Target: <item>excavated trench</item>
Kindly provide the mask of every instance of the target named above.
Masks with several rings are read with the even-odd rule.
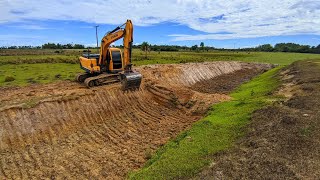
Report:
[[[212,104],[231,99],[227,93],[245,81],[273,67],[267,64],[254,64],[235,62],[215,62],[211,63],[171,65],[155,65],[143,66],[139,70],[144,76],[141,90],[133,92],[124,92],[120,91],[119,85],[104,86],[88,89],[74,82],[62,82],[44,85],[34,85],[22,88],[2,88],[0,99],[0,179],[61,178],[88,178],[123,179],[129,171],[139,168],[146,162],[152,152],[182,131],[189,128],[192,123],[200,119]]]

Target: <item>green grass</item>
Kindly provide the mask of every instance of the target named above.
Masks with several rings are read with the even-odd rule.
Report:
[[[160,52],[160,54],[157,52],[152,52],[148,53],[147,59],[145,59],[145,54],[141,51],[136,50],[133,54],[133,64],[139,65],[152,64],[158,64],[181,63],[195,62],[216,61],[234,61],[257,62],[269,63],[273,64],[286,65],[290,64],[295,61],[299,60],[310,59],[320,59],[320,54],[314,54],[292,53],[268,52],[221,52],[217,51],[207,52]]]
[[[0,50],[0,86],[17,86],[35,83],[48,83],[53,81],[73,78],[77,72],[82,72],[78,64],[78,57],[82,54],[82,50],[65,50],[55,53],[56,50]],[[222,52],[218,51],[200,52],[149,52],[146,60],[145,53],[137,49],[134,49],[133,54],[133,64],[136,66],[150,64],[163,64],[184,63],[193,62],[216,61],[222,61],[220,60],[231,61],[258,62],[286,65],[298,60],[305,59],[320,59],[320,55],[316,54],[288,53],[245,52]],[[11,76],[16,80],[9,82],[5,82],[6,76],[9,81]],[[57,74],[61,74],[62,78],[53,78]]]
[[[176,138],[159,149],[145,165],[140,171],[129,173],[129,179],[170,179],[190,177],[196,173],[202,168],[210,163],[210,158],[213,154],[231,147],[235,140],[244,134],[245,132],[243,128],[249,123],[250,115],[255,111],[272,102],[269,94],[277,87],[279,83],[276,75],[280,67],[278,67],[267,72],[254,79],[248,83],[244,84],[230,95],[233,97],[233,101],[224,102],[213,106],[206,117],[194,124],[190,130],[183,132]]]
[[[79,62],[78,61],[79,55],[16,55],[14,56],[0,56],[0,65],[15,64],[21,64],[26,63],[26,64],[45,63],[71,63],[75,64]]]
[[[7,65],[0,66],[0,85],[5,86],[24,86],[29,84],[38,83],[48,83],[59,80],[74,80],[76,72],[82,72],[78,64],[55,63],[50,64],[48,63],[41,63],[39,64],[35,64]],[[6,77],[12,77],[15,79],[9,82],[5,82]]]
[[[288,65],[294,62],[299,60],[312,59],[318,59],[320,58],[320,54],[312,54],[294,53],[288,53],[276,52],[272,53],[260,52],[257,52],[253,53],[253,56],[243,59],[243,61],[250,62],[259,62],[275,64],[284,65]]]
[[[79,56],[83,54],[83,50],[77,49],[66,49],[62,50],[56,49],[0,49],[0,65],[13,64],[21,64],[25,63],[29,64],[40,63],[74,63],[74,64],[78,63],[78,60]],[[98,51],[97,49],[93,49],[91,53],[97,53]]]
[[[138,49],[134,49],[132,57],[133,64],[137,65],[156,64],[186,63],[191,62],[218,61],[235,61],[258,62],[262,62],[275,64],[286,65],[298,60],[309,59],[320,59],[320,54],[287,53],[259,52],[229,52],[225,51],[193,52],[156,52],[152,51],[147,54],[147,58],[145,57],[145,53]],[[82,54],[82,50],[64,50],[59,53],[54,53],[55,50],[0,50],[0,65],[13,64],[19,64],[26,63],[30,64],[35,63],[78,63],[78,57]],[[97,50],[93,50],[92,49],[93,53],[97,53]]]

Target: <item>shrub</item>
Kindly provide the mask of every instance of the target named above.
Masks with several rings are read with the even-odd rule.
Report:
[[[56,79],[60,79],[61,78],[61,74],[56,74],[55,77]]]
[[[4,81],[7,82],[11,82],[15,80],[15,78],[11,76],[6,76]]]
[[[152,155],[153,154],[151,149],[148,149],[145,151],[144,158],[147,160],[151,159]]]

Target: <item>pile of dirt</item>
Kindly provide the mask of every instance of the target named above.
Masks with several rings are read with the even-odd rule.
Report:
[[[214,63],[174,65],[156,65],[141,67],[140,70],[144,77],[141,90],[132,92],[121,92],[119,84],[97,87],[89,89],[74,82],[62,82],[44,85],[34,85],[21,88],[3,89],[0,98],[0,178],[11,179],[52,178],[83,179],[100,178],[117,179],[124,178],[129,171],[139,168],[150,158],[150,154],[169,140],[173,138],[180,132],[190,127],[192,123],[200,119],[212,104],[231,99],[225,94],[211,94],[194,91],[189,88],[195,83],[248,67],[254,72],[258,69],[270,69],[271,65],[261,64],[262,65],[236,62],[216,62]]]
[[[204,169],[195,179],[293,179],[318,179],[320,176],[320,112],[320,66],[313,62],[301,61],[291,65],[281,73],[284,84],[278,93],[290,97],[287,101],[281,102],[255,112],[252,117],[251,124],[248,128],[248,132],[246,136],[241,139],[233,149],[214,156],[213,161],[210,167]]]

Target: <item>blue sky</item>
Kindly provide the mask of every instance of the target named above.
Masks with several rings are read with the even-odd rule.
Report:
[[[66,0],[44,0],[40,1],[28,0],[0,0],[0,46],[21,45],[40,45],[47,42],[62,43],[78,43],[93,46],[95,42],[95,25],[99,25],[99,39],[103,36],[106,32],[125,22],[126,19],[131,19],[134,24],[134,44],[139,44],[144,41],[154,44],[185,45],[190,46],[203,42],[207,45],[222,48],[235,48],[251,47],[266,43],[275,44],[281,42],[291,42],[315,46],[320,44],[320,0],[262,0],[258,1],[242,0],[236,0],[231,2],[222,0],[164,0],[160,1],[150,0],[128,0],[116,1],[106,0],[102,1],[98,0],[80,0],[76,1]],[[121,44],[120,40],[115,44]]]

